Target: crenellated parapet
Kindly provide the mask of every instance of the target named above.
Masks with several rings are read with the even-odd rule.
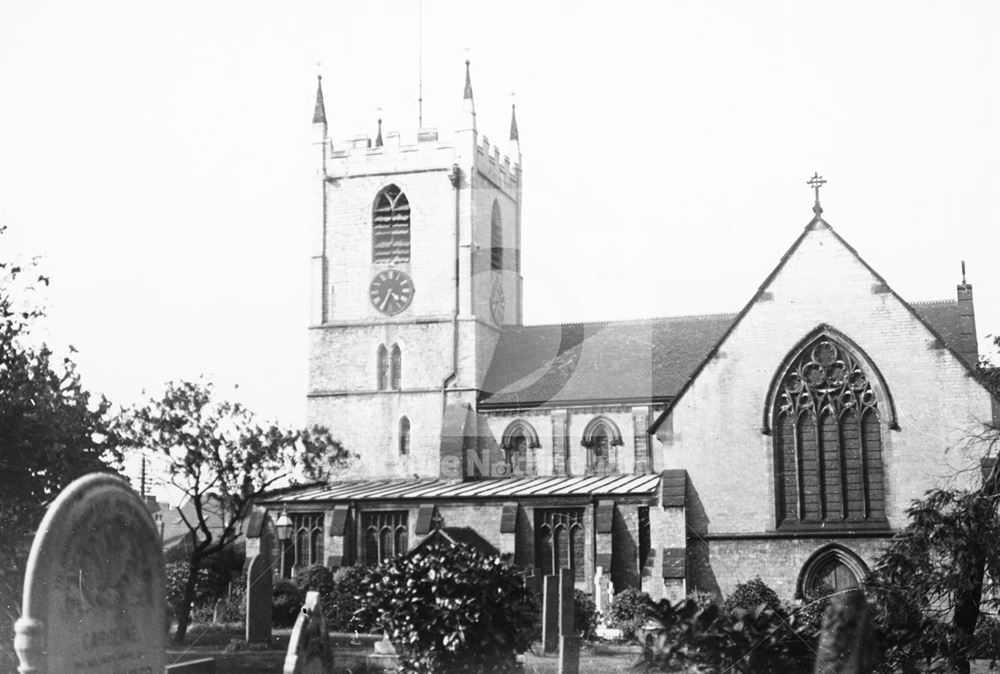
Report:
[[[511,194],[516,194],[519,188],[520,176],[520,164],[516,161],[512,162],[509,156],[501,154],[500,148],[494,145],[491,146],[489,139],[484,135],[480,135],[476,146],[475,159],[475,166],[480,173],[498,187]]]
[[[342,141],[329,143],[327,150],[327,175],[331,180],[354,176],[449,169],[461,159],[455,143],[441,140],[436,129],[421,129],[413,136],[406,137],[395,131],[386,133],[382,145],[374,144],[372,138],[366,135],[358,135]]]

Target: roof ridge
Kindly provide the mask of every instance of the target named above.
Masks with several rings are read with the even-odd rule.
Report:
[[[564,326],[626,324],[633,324],[652,323],[660,321],[673,320],[698,319],[727,318],[736,316],[739,312],[719,312],[703,314],[689,314],[626,319],[613,319],[603,320],[529,324],[518,326],[505,326],[509,328],[538,328]]]
[[[956,304],[958,300],[954,299],[939,299],[935,300],[928,300],[912,301],[908,303],[912,306],[915,305],[919,305],[924,306],[934,304]]]

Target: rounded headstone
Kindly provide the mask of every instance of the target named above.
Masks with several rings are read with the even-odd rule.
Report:
[[[71,483],[49,507],[32,544],[26,571],[22,615],[15,627],[15,645],[20,661],[19,672],[67,672],[126,672],[140,674],[162,673],[165,666],[166,615],[164,567],[161,543],[154,521],[137,493],[122,479],[109,474],[89,474]]]

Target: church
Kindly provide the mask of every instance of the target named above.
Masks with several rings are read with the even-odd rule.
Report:
[[[495,553],[539,576],[571,568],[578,588],[592,593],[597,574],[610,578],[616,590],[632,587],[675,600],[696,589],[726,595],[738,583],[758,575],[784,598],[807,597],[820,587],[846,588],[857,584],[888,539],[904,525],[907,505],[930,488],[974,474],[982,450],[969,443],[970,431],[997,417],[995,403],[973,375],[978,356],[972,287],[963,278],[953,299],[908,303],[822,217],[818,175],[811,219],[743,307],[734,313],[558,325],[522,324],[521,195],[525,178],[513,107],[506,155],[478,129],[468,61],[460,126],[452,133],[422,128],[413,139],[390,132],[333,142],[319,82],[313,120],[315,159],[312,233],[308,423],[328,426],[356,460],[333,481],[272,492],[261,505],[293,523],[293,536],[283,544],[280,573],[289,576],[310,565],[374,564],[407,552],[435,531]]]

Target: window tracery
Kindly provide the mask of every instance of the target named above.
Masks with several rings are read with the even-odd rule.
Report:
[[[585,580],[584,571],[584,530],[582,508],[536,511],[536,562],[542,576],[556,574],[560,568],[569,568],[573,570],[574,579],[579,582]]]
[[[409,262],[410,258],[410,206],[407,198],[397,185],[391,184],[381,190],[375,199],[373,210],[373,262],[378,263]]]
[[[885,521],[880,410],[879,397],[868,372],[851,350],[828,335],[820,335],[800,351],[777,381],[777,390],[774,396],[774,442],[778,526],[832,526]]]

